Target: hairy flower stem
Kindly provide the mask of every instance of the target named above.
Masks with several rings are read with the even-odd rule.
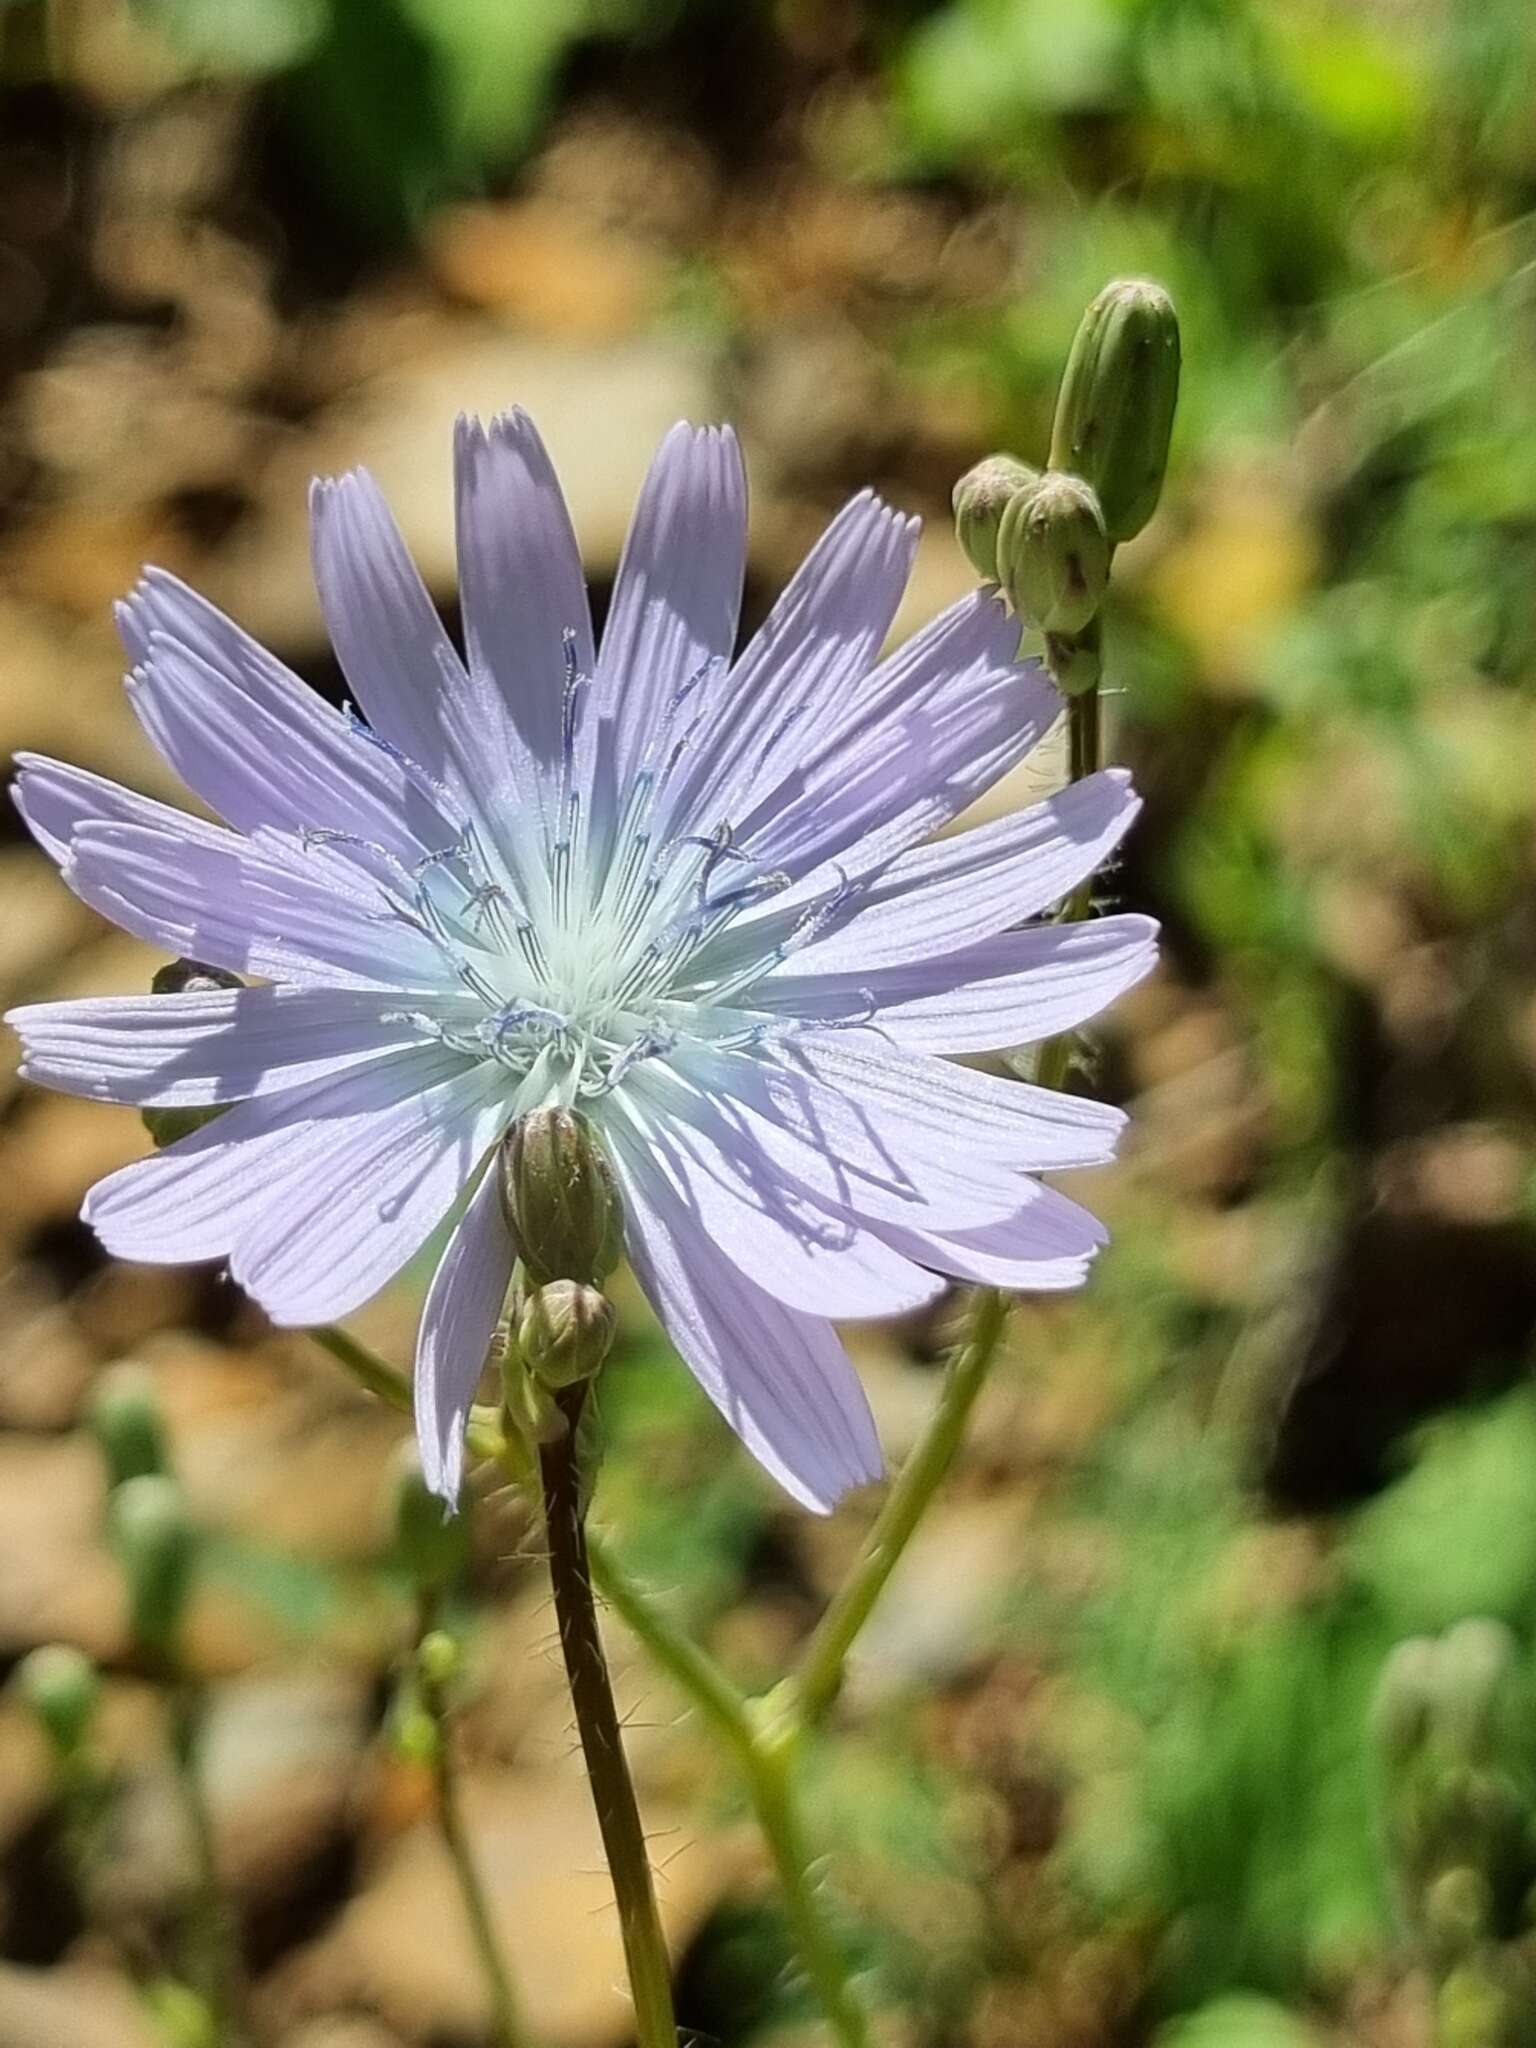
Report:
[[[670,1963],[659,1922],[649,1853],[623,1751],[622,1738],[594,1604],[585,1529],[585,1510],[576,1438],[587,1388],[581,1384],[558,1397],[566,1428],[554,1441],[540,1445],[540,1460],[551,1573],[561,1646],[581,1744],[617,1903],[634,2007],[638,2048],[676,2048],[677,2034],[672,2004]]]
[[[432,1759],[436,1825],[454,1875],[491,2013],[492,2048],[526,2048],[529,2041],[488,1898],[464,1820],[458,1769],[448,1731],[448,1707],[443,1688],[431,1671],[424,1668],[417,1672],[418,1695],[433,1728]],[[429,1595],[418,1604],[417,1647],[435,1627],[437,1602]]]

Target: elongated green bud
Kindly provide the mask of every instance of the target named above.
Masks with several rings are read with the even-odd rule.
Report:
[[[615,1333],[616,1314],[611,1302],[597,1289],[569,1280],[556,1280],[532,1291],[523,1304],[518,1333],[519,1345],[526,1367],[545,1388],[559,1390],[595,1375],[608,1353]]]
[[[1385,1662],[1377,1682],[1370,1710],[1371,1732],[1386,1762],[1397,1767],[1406,1764],[1420,1751],[1428,1736],[1435,1704],[1438,1656],[1436,1643],[1427,1638],[1411,1638],[1397,1644]]]
[[[115,1549],[128,1585],[130,1600],[130,1633],[136,1648],[157,1658],[174,1662],[196,1562],[197,1537],[178,1486],[164,1475],[145,1475],[128,1480],[112,1495],[110,1527]]]
[[[1473,1616],[1455,1625],[1438,1642],[1435,1676],[1437,1725],[1445,1742],[1460,1758],[1483,1759],[1490,1751],[1500,1695],[1517,1662],[1518,1650],[1509,1628],[1498,1620]]]
[[[1003,515],[997,541],[998,576],[1020,616],[1048,633],[1080,632],[1099,609],[1108,581],[1110,550],[1102,515],[1093,489],[1078,477],[1054,470],[1012,497]]]
[[[974,465],[954,486],[952,502],[956,533],[960,546],[979,575],[988,580],[1000,580],[997,559],[998,532],[1008,502],[1017,492],[1038,480],[1039,471],[1009,454],[995,454]]]
[[[88,1738],[101,1700],[101,1682],[97,1668],[85,1654],[73,1646],[56,1644],[43,1646],[31,1652],[18,1667],[17,1680],[20,1693],[47,1736],[60,1763],[74,1759]]]
[[[1148,522],[1161,494],[1179,389],[1181,337],[1172,301],[1161,287],[1147,280],[1121,280],[1104,287],[1080,321],[1059,391],[1051,439],[1051,464],[1085,478],[1097,491],[1108,536],[1115,543],[1131,538]]]
[[[180,958],[156,971],[151,980],[151,992],[156,995],[173,995],[242,988],[244,984],[238,975],[188,958]],[[200,1128],[222,1113],[225,1105],[185,1108],[146,1108],[141,1111],[142,1122],[157,1148],[162,1148]]]
[[[559,1278],[599,1285],[616,1264],[621,1248],[621,1225],[610,1172],[586,1117],[567,1108],[547,1108],[520,1119],[506,1142],[502,1158],[504,1200],[510,1229],[530,1281],[537,1287]]]
[[[89,1423],[105,1465],[109,1490],[114,1490],[129,1479],[170,1471],[170,1460],[161,1411],[149,1377],[133,1365],[120,1365],[110,1369],[100,1378],[89,1407]]]

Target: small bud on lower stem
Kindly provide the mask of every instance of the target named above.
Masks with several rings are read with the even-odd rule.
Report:
[[[1072,633],[1081,631],[1097,612],[1109,579],[1110,550],[1103,519],[1093,489],[1078,477],[1054,470],[1011,498],[998,531],[997,556],[1000,579],[1019,615],[1047,632]]]
[[[1075,337],[1059,391],[1051,440],[1051,466],[1073,471],[1096,489],[1110,541],[1130,540],[1148,522],[1161,494],[1179,389],[1180,341],[1178,321],[1171,299],[1161,287],[1147,280],[1120,280],[1105,287],[1085,312]]]
[[[1018,491],[1038,481],[1038,471],[1009,454],[993,454],[975,465],[960,478],[951,494],[957,540],[977,573],[987,580],[998,580],[997,551],[998,532],[1008,503]]]
[[[166,1476],[147,1475],[128,1480],[113,1493],[110,1506],[112,1538],[128,1585],[130,1600],[130,1633],[136,1646],[154,1657],[175,1661],[196,1558],[197,1539],[178,1485]]]
[[[503,1192],[510,1230],[528,1277],[537,1287],[559,1278],[600,1285],[617,1262],[621,1245],[619,1216],[611,1175],[588,1120],[576,1110],[549,1107],[534,1112],[516,1123],[502,1151]]]
[[[548,1389],[559,1390],[591,1377],[602,1364],[612,1344],[616,1323],[615,1308],[600,1291],[568,1279],[546,1284],[530,1293],[523,1305],[518,1330],[519,1347],[528,1370]]]
[[[150,1378],[139,1368],[127,1364],[111,1367],[100,1377],[89,1405],[88,1420],[105,1465],[109,1491],[133,1478],[170,1471],[170,1459],[162,1415]]]
[[[17,1680],[21,1695],[43,1729],[59,1761],[66,1762],[77,1755],[89,1735],[101,1698],[101,1681],[95,1666],[85,1654],[73,1646],[54,1644],[34,1649],[18,1667]]]

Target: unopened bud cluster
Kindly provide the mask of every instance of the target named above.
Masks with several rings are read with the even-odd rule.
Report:
[[[952,497],[959,544],[980,575],[999,584],[1022,621],[1046,636],[1047,659],[1060,688],[1071,696],[1096,686],[1101,672],[1097,624],[1115,545],[1142,530],[1161,496],[1179,384],[1180,354],[1178,321],[1168,295],[1150,281],[1130,280],[1107,285],[1084,314],[1070,353],[1055,408],[1049,466],[1041,473],[1011,454],[990,455],[961,478]]]
[[[623,1249],[620,1215],[611,1173],[589,1122],[578,1111],[556,1107],[536,1112],[518,1122],[503,1151],[504,1205],[526,1283],[515,1318],[516,1349],[527,1377],[516,1391],[523,1422],[536,1441],[557,1425],[550,1398],[593,1377],[612,1345],[616,1316],[601,1288]]]

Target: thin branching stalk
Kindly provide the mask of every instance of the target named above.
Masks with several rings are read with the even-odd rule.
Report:
[[[417,1675],[418,1696],[434,1730],[431,1749],[436,1825],[450,1863],[486,1992],[491,2016],[491,2039],[495,2048],[530,2048],[531,2037],[525,2025],[489,1900],[465,1822],[457,1762],[448,1728],[448,1705],[442,1685],[423,1660]],[[418,1609],[417,1650],[435,1626],[435,1601],[424,1597]]]
[[[213,2017],[218,2040],[229,2048],[246,2048],[250,2035],[245,2019],[245,1975],[234,1915],[218,1868],[213,1823],[202,1769],[207,1699],[197,1681],[172,1673],[170,1748],[175,1779],[183,1808],[193,1859],[193,1876],[186,1900],[189,1977]]]
[[[964,1336],[949,1358],[935,1410],[891,1488],[854,1566],[815,1629],[791,1688],[796,1716],[809,1725],[819,1719],[838,1696],[849,1652],[952,1463],[997,1351],[1008,1313],[1008,1296],[987,1287],[971,1296]]]

